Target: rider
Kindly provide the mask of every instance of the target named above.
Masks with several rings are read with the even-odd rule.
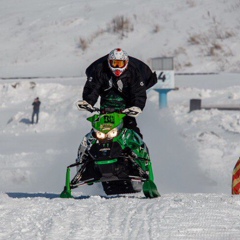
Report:
[[[97,101],[99,96],[101,97],[100,104],[100,108],[103,109],[113,108],[127,114],[124,120],[124,127],[132,129],[142,137],[135,118],[141,113],[145,106],[146,100],[147,99],[145,82],[139,68],[140,67],[146,68],[145,64],[135,58],[129,57],[125,51],[119,48],[116,48],[107,55],[99,59],[93,63],[87,68],[86,73],[88,78],[83,90],[83,101],[77,103],[83,108],[92,108]],[[145,69],[142,70],[149,74]],[[152,76],[156,77],[151,71]],[[141,63],[145,65],[141,65],[138,64]],[[138,61],[136,65],[136,60]]]
[[[139,60],[128,55],[125,51],[120,48],[116,48],[106,55],[92,63],[86,70],[87,80],[83,90],[83,100],[77,102],[78,108],[92,109],[100,95],[100,109],[103,110],[114,108],[116,110],[128,114],[124,119],[124,126],[135,131],[142,137],[135,118],[141,113],[145,106],[146,100],[147,99],[145,83],[149,81],[156,83],[157,79],[156,74],[152,72],[147,65]]]

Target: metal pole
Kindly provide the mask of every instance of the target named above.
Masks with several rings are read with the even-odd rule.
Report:
[[[168,107],[167,94],[169,91],[174,90],[172,89],[153,89],[158,92],[159,96],[159,109],[166,108]]]

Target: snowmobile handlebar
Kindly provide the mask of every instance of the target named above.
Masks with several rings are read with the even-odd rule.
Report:
[[[87,107],[86,110],[92,113],[95,112],[100,112],[100,109],[96,107],[90,107],[92,108]]]
[[[109,108],[101,109],[97,107],[94,107],[89,104],[83,104],[78,102],[76,103],[78,110],[83,111],[88,111],[92,113],[94,112],[98,112],[102,114],[110,113],[119,112],[117,113],[122,113],[122,110],[117,110],[114,108]]]
[[[128,116],[133,116],[131,115],[136,113],[135,111],[131,111],[131,110],[128,112],[123,112],[123,110],[117,110],[113,108],[114,109],[110,108],[112,109],[106,108],[107,109],[102,109],[95,107],[90,106],[92,107],[90,107],[86,105],[87,106],[78,106],[78,109],[81,110],[85,110],[91,112],[91,113],[96,112],[100,113],[101,114],[114,113],[114,112],[126,114]]]
[[[101,114],[113,113],[115,112],[119,113],[123,113],[127,115],[128,116],[133,116],[137,114],[138,116],[139,112],[137,111],[132,110],[134,109],[128,108],[124,110],[117,109],[113,108],[107,108],[101,109],[93,106],[84,101],[80,101],[76,103],[78,110],[84,110],[88,111],[92,113],[95,112],[99,112]],[[129,111],[126,111],[127,110]]]

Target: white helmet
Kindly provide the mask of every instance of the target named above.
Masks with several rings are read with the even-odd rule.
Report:
[[[109,53],[108,58],[108,63],[109,67],[115,76],[119,77],[125,70],[127,68],[129,60],[128,55],[127,53],[120,48],[116,48]]]

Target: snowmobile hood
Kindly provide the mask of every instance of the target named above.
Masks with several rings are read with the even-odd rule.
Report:
[[[115,113],[101,114],[96,114],[86,119],[92,123],[92,127],[97,130],[106,134],[107,133],[113,129],[123,124],[123,118],[127,115],[125,114],[119,113],[113,112]]]

